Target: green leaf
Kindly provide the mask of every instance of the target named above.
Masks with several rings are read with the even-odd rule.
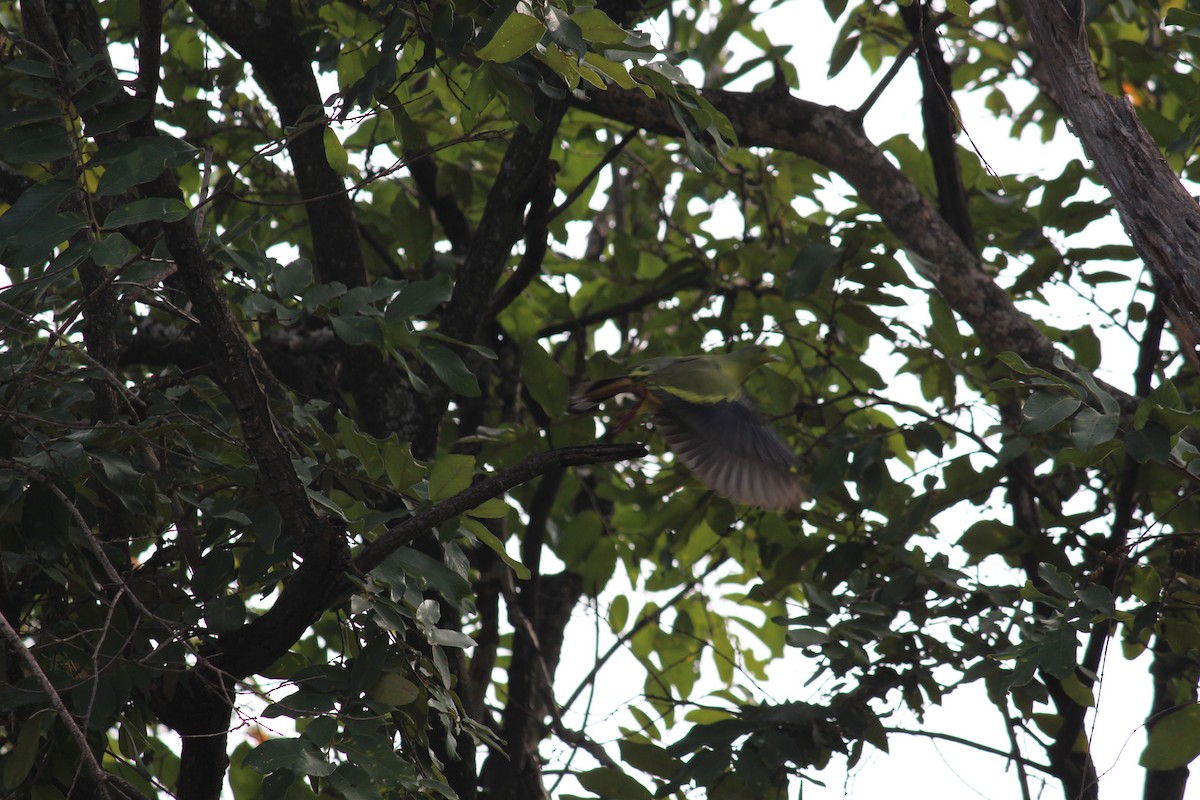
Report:
[[[570,18],[579,28],[589,42],[601,44],[620,44],[625,42],[629,34],[602,11],[596,8],[588,8],[571,14]]]
[[[587,65],[611,80],[621,88],[631,89],[638,85],[624,65],[617,63],[595,53],[590,52],[585,55],[584,61]]]
[[[51,79],[55,78],[55,73],[52,65],[44,62],[30,59],[18,58],[4,64],[4,69],[19,74]]]
[[[450,299],[453,289],[452,279],[446,274],[440,274],[431,279],[405,285],[387,306],[385,317],[390,323],[422,316],[430,313],[440,305]]]
[[[845,249],[822,242],[815,242],[804,246],[793,259],[788,272],[785,296],[789,299],[797,299],[809,295],[818,288],[825,273],[842,262],[845,256]]]
[[[117,266],[126,264],[136,257],[140,252],[139,248],[120,233],[113,233],[103,236],[95,243],[91,250],[91,257],[99,266]]]
[[[577,780],[586,789],[598,795],[605,800],[653,800],[653,795],[643,785],[625,773],[605,768],[596,768],[576,775]]]
[[[260,773],[267,774],[283,770],[289,770],[295,774],[323,777],[332,774],[336,767],[324,759],[311,742],[303,738],[280,738],[265,740],[246,756],[244,765]]]
[[[409,443],[401,443],[394,435],[383,442],[383,453],[384,467],[390,486],[397,491],[404,491],[423,478],[426,471],[416,462],[411,453],[411,447]]]
[[[938,294],[929,294],[929,303],[931,320],[930,335],[930,341],[949,357],[956,358],[962,355],[964,344],[964,338],[959,330],[955,316],[948,303]]]
[[[1076,448],[1085,452],[1113,439],[1117,431],[1120,415],[1111,413],[1101,413],[1090,407],[1085,407],[1079,411],[1072,424],[1071,438]]]
[[[1022,432],[1030,434],[1045,432],[1071,416],[1083,404],[1079,398],[1046,391],[1037,391],[1024,403],[1023,414],[1027,421],[1022,427]]]
[[[1088,608],[1110,618],[1116,614],[1115,599],[1111,591],[1101,585],[1090,585],[1078,591],[1079,600]]]
[[[522,359],[522,379],[525,387],[550,418],[558,418],[565,414],[570,390],[568,379],[565,373],[535,339],[524,343],[521,349]]]
[[[151,137],[142,137],[114,145],[106,146],[93,156],[91,164],[107,167],[99,181],[96,192],[101,196],[119,194],[154,179],[166,169],[181,166],[194,158],[197,151],[189,145],[173,137],[162,135]]]
[[[1161,599],[1162,593],[1162,581],[1158,572],[1153,566],[1134,565],[1130,566],[1130,589],[1133,595],[1144,603],[1153,603]]]
[[[434,629],[430,631],[429,636],[431,643],[441,646],[460,648],[468,648],[476,646],[476,642],[469,636],[459,631],[444,629]]]
[[[512,61],[532,49],[541,39],[546,32],[546,27],[534,17],[520,13],[513,13],[504,22],[488,43],[476,51],[476,56],[481,60],[501,63]]]
[[[502,94],[506,100],[509,114],[519,123],[532,130],[538,130],[541,123],[535,112],[532,89],[516,76],[511,65],[485,62],[485,66],[493,84]]]
[[[564,11],[548,3],[545,7],[545,26],[551,40],[566,52],[573,54],[576,60],[581,59],[588,49],[588,45],[578,24]]]
[[[1076,633],[1073,629],[1065,626],[1048,631],[1038,649],[1038,663],[1048,674],[1063,680],[1073,673],[1077,663],[1076,654],[1078,645]]]
[[[857,33],[852,33],[839,41],[832,52],[827,73],[827,78],[836,77],[845,67],[857,51],[862,37]]]
[[[16,789],[27,777],[37,759],[40,741],[45,722],[49,717],[43,711],[28,718],[20,727],[20,731],[15,744],[3,757],[2,787],[11,790]]]
[[[670,780],[683,766],[681,761],[673,756],[664,748],[650,742],[636,741],[629,739],[623,739],[618,742],[622,761],[645,773]]]
[[[455,454],[447,454],[438,458],[434,464],[429,478],[429,498],[431,502],[439,502],[457,494],[471,485],[475,464],[475,456]]]
[[[367,693],[372,700],[395,707],[405,706],[415,701],[420,695],[420,689],[412,682],[394,673],[385,672]]]
[[[153,197],[134,201],[116,209],[107,216],[103,224],[105,228],[114,229],[126,226],[152,221],[174,222],[187,217],[190,211],[186,205],[177,199]]]
[[[379,322],[376,318],[364,316],[331,316],[330,323],[336,335],[343,341],[352,346],[357,346],[369,344],[380,345],[384,342]]]
[[[968,565],[978,564],[986,557],[1003,551],[1019,540],[1019,534],[1016,529],[997,520],[988,520],[974,522],[958,540],[957,545],[968,553]]]
[[[353,171],[350,165],[347,151],[333,128],[326,126],[323,132],[323,141],[326,158],[331,168],[340,175],[344,176],[351,175]]]
[[[432,342],[424,337],[418,342],[417,353],[434,371],[438,378],[457,394],[466,397],[480,397],[480,390],[475,375],[469,371],[458,354],[447,348]]]
[[[88,116],[85,123],[87,135],[93,137],[118,130],[128,124],[144,117],[150,112],[152,106],[149,101],[140,99],[127,99],[109,106],[92,115]]]
[[[23,192],[14,204],[0,216],[0,254],[9,253],[21,249],[32,251],[45,251],[45,255],[34,260],[48,260],[49,249],[68,238],[88,224],[80,215],[56,214],[63,202],[78,189],[73,182],[52,180],[39,183]],[[16,264],[6,257],[5,263],[11,266],[28,266],[35,262]]]
[[[618,633],[623,630],[627,621],[630,608],[627,596],[623,594],[618,594],[612,601],[609,607],[608,620],[610,628],[614,633]]]
[[[44,164],[73,156],[74,149],[66,131],[60,122],[25,125],[0,135],[0,158],[12,163],[33,163]]]
[[[336,424],[339,438],[343,446],[359,461],[367,475],[373,480],[380,478],[384,471],[384,466],[380,451],[380,441],[359,431],[353,421],[338,411],[336,417]]]
[[[1050,564],[1044,563],[1038,565],[1038,576],[1047,584],[1048,588],[1064,598],[1073,599],[1077,596],[1070,576],[1058,570]]]
[[[281,267],[274,273],[273,278],[276,290],[281,297],[288,298],[297,297],[313,283],[313,268],[311,263],[306,259],[301,258]]]
[[[511,568],[518,579],[527,581],[531,576],[531,571],[522,563],[508,554],[503,542],[484,525],[477,520],[467,517],[462,519],[462,526],[469,533],[492,550]]]
[[[1158,720],[1150,730],[1148,743],[1139,760],[1139,764],[1146,769],[1161,771],[1187,766],[1200,755],[1200,705],[1191,704]]]
[[[1081,707],[1088,708],[1094,707],[1096,702],[1094,693],[1090,687],[1084,685],[1077,675],[1072,672],[1060,681],[1063,689],[1068,696]]]
[[[1169,460],[1171,448],[1170,436],[1165,429],[1153,422],[1148,422],[1142,429],[1132,431],[1125,437],[1124,442],[1126,453],[1137,462],[1142,463],[1153,461],[1166,464]]]

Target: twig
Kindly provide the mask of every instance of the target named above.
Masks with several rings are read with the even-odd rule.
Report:
[[[353,560],[353,567],[361,574],[365,574],[379,565],[394,551],[431,528],[480,504],[555,467],[567,467],[640,458],[646,455],[646,448],[640,444],[620,444],[567,447],[537,454],[514,466],[499,472],[476,483],[452,497],[420,510],[387,531],[365,547]]]
[[[549,222],[556,218],[586,191],[602,170],[615,159],[634,138],[641,132],[640,128],[633,128],[625,134],[623,138],[607,151],[601,160],[568,195],[564,201],[553,208],[548,214],[545,221]]]
[[[861,122],[888,86],[894,79],[907,60],[922,44],[920,36],[914,36],[905,47],[900,50],[888,71],[858,108],[849,113],[852,119]],[[947,10],[933,20],[933,24],[936,28],[955,15]]]
[[[589,737],[585,733],[567,728],[553,696],[553,674],[546,659],[533,623],[524,612],[518,597],[511,572],[505,572],[500,581],[501,588],[515,628],[523,631],[535,654],[541,680],[540,690],[544,693],[544,700],[551,719],[550,729],[564,742],[586,751],[602,765],[611,769],[619,770],[620,766],[607,754],[599,743]]]
[[[0,613],[0,630],[9,644],[20,656],[39,684],[49,697],[50,703],[80,749],[83,761],[96,783],[100,795],[107,800],[111,800],[107,785],[107,776],[89,746],[85,735],[74,718],[66,707],[57,691],[37,660],[4,615]]]
[[[1016,767],[1022,795],[1022,800],[1031,800],[1025,761],[1021,755],[1019,744],[1016,735],[1014,722],[1007,706],[1007,698],[1005,697],[995,704],[1004,718],[1006,731],[1010,742],[1011,750],[1011,759]]]
[[[1028,767],[1052,776],[1058,776],[1052,767],[1034,762],[1009,752],[961,737],[945,733],[926,731],[916,731],[907,729],[884,727],[885,732],[891,734],[904,734],[948,741],[1006,758]]]
[[[672,608],[720,566],[720,562],[715,560],[704,572],[686,584],[664,604],[652,613],[641,618],[624,634],[618,638],[596,662],[593,667],[561,706],[564,710],[569,708],[579,696],[595,679],[599,672],[611,657],[623,647],[635,635],[647,625],[656,620],[666,611]]]

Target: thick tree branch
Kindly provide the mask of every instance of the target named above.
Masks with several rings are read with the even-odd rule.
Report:
[[[288,0],[269,0],[262,9],[242,0],[191,0],[190,5],[207,26],[251,64],[255,79],[264,87],[279,111],[281,126],[291,130],[287,142],[297,184],[313,234],[312,238],[315,263],[322,282],[339,281],[350,287],[366,284],[367,277],[352,204],[343,181],[330,164],[324,148],[324,105],[313,73],[310,49],[301,40]]]
[[[868,139],[853,114],[839,108],[822,106],[793,97],[724,91],[706,91],[703,96],[731,120],[742,146],[772,147],[808,157],[839,173],[878,214],[900,241],[932,269],[929,277],[957,313],[970,325],[991,354],[1014,350],[1030,363],[1054,371],[1055,346],[1027,315],[1018,310],[1009,295],[981,269],[977,258],[910,180]],[[593,94],[582,108],[653,132],[682,136],[664,100],[648,98],[640,92],[612,88]]]
[[[24,643],[16,630],[4,616],[0,615],[0,632],[12,651],[18,655],[45,693],[52,708],[67,728],[72,738],[80,750],[80,757],[88,773],[94,781],[99,795],[106,800],[111,800],[112,796],[108,790],[107,781],[109,776],[101,767],[78,723],[66,707],[60,695],[34,655]]]
[[[542,182],[532,193],[525,221],[523,237],[525,250],[515,270],[495,291],[485,312],[485,319],[492,319],[518,297],[541,272],[544,260],[549,248],[549,232],[550,208],[555,192],[554,169],[548,169]]]
[[[307,561],[284,587],[283,593],[270,610],[242,628],[221,637],[216,650],[221,654],[213,660],[221,669],[237,677],[244,677],[261,671],[283,655],[324,612],[341,601],[355,586],[348,575],[365,575],[378,566],[392,553],[444,522],[548,471],[567,467],[640,458],[647,453],[641,444],[621,444],[568,447],[536,454],[518,464],[481,480],[454,496],[418,510],[363,547],[342,573],[328,567],[306,571]]]
[[[543,97],[537,104],[542,125],[535,132],[521,125],[514,131],[488,197],[483,214],[471,240],[470,247],[457,273],[452,295],[441,316],[441,332],[462,342],[473,343],[489,321],[486,313],[514,245],[522,235],[522,219],[526,208],[544,186],[550,155],[565,108],[564,103]],[[401,432],[401,437],[412,441],[414,455],[426,458],[434,452],[439,428],[450,399],[449,390],[439,381],[431,380],[431,392],[423,406],[417,410]]]
[[[437,186],[437,164],[433,157],[415,157],[416,153],[407,153],[409,162],[408,168],[422,198],[430,205],[450,244],[453,253],[462,253],[468,250],[472,237],[470,224],[452,196],[439,192]]]
[[[139,97],[151,103],[155,101],[159,84],[159,74],[161,63],[160,41],[162,30],[162,15],[161,0],[139,0],[139,28],[138,45],[139,67],[137,83],[137,93]]]
[[[1181,313],[1193,320],[1200,318],[1200,208],[1178,179],[1128,101],[1110,96],[1102,87],[1089,53],[1082,0],[1023,0],[1022,4],[1032,38],[1057,102],[1113,197],[1117,210],[1135,248],[1168,291]]]
[[[566,447],[537,454],[516,465],[479,481],[453,497],[423,509],[393,527],[358,553],[354,559],[354,568],[361,573],[366,573],[380,564],[390,553],[409,542],[421,533],[490,499],[553,469],[627,460],[646,456],[647,450],[642,444],[615,444]]]
[[[938,37],[936,23],[931,17],[926,3],[922,1],[898,8],[909,32],[919,44],[918,69],[922,85],[922,115],[926,146],[931,159],[938,193],[938,207],[941,214],[971,251],[977,253],[955,141],[958,126],[952,105],[952,88],[950,67],[945,60]]]

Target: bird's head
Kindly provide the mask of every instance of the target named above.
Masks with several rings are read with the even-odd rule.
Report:
[[[768,363],[783,361],[782,357],[774,354],[765,346],[760,344],[748,344],[731,353],[729,357],[751,368]]]
[[[755,370],[761,365],[772,362],[782,361],[783,359],[771,353],[765,346],[758,344],[749,344],[721,357],[721,362],[726,373],[741,384]]]

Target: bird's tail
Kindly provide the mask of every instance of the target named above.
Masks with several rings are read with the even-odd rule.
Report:
[[[610,399],[624,393],[635,393],[636,383],[626,375],[589,382],[578,387],[570,399],[568,408],[570,412],[583,413],[592,410],[605,400]]]

